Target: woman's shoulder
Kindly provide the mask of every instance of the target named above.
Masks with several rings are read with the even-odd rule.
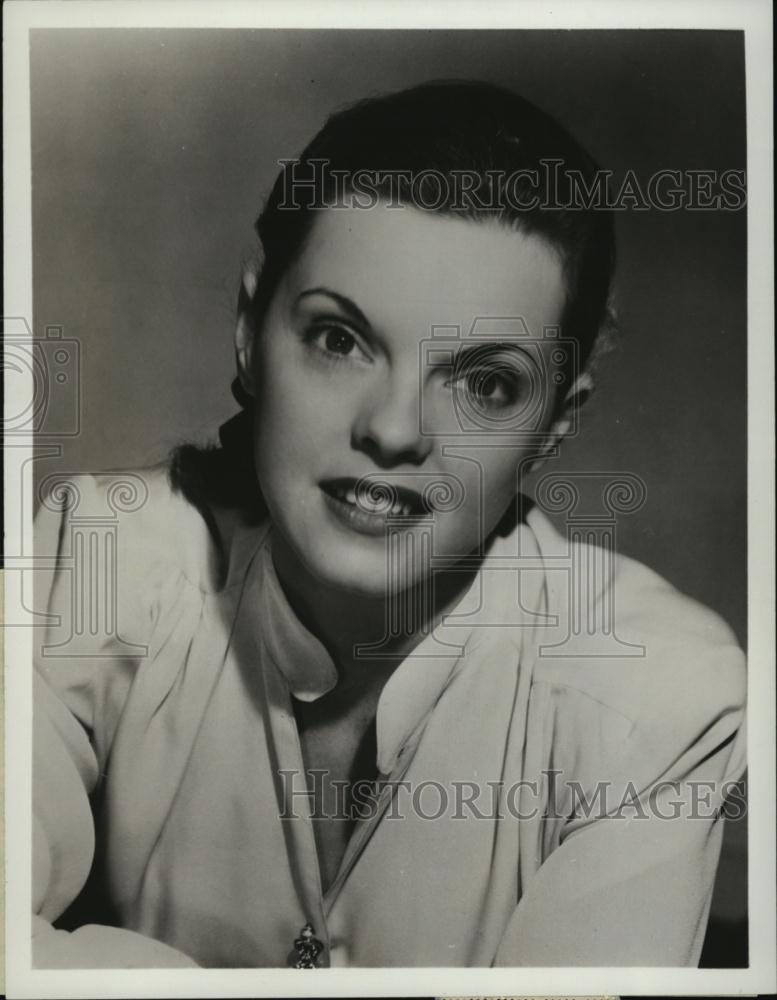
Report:
[[[233,525],[234,518],[214,505],[199,504],[177,484],[169,462],[163,462],[152,466],[55,477],[44,494],[36,520],[36,533],[42,542],[45,536],[56,536],[60,554],[70,552],[73,537],[82,529],[110,537],[116,550],[117,565],[123,577],[132,573],[140,580],[155,568],[179,573],[194,586],[204,591],[216,590],[224,585],[227,573],[232,530],[224,531],[224,525]],[[258,542],[262,533],[262,524],[251,526]]]
[[[536,679],[577,700],[584,700],[600,712],[619,717],[628,731],[651,743],[680,739],[703,731],[713,720],[727,714],[740,715],[746,698],[745,658],[734,633],[721,615],[684,593],[639,560],[580,542],[556,581],[548,584],[550,611],[557,624],[546,637],[539,631]],[[555,557],[546,561],[548,579],[553,575],[554,560],[567,543],[545,517],[534,515],[533,526],[541,549],[549,548]]]

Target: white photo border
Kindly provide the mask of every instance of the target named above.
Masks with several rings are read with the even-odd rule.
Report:
[[[279,0],[246,1],[73,0],[69,2],[17,0],[4,6],[5,316],[32,318],[32,272],[29,33],[34,28],[176,27],[181,28],[310,28],[733,29],[745,32],[747,104],[748,228],[748,359],[749,767],[749,896],[750,966],[745,969],[578,968],[472,969],[324,969],[311,976],[283,969],[189,970],[40,970],[31,968],[30,930],[31,778],[31,687],[26,666],[32,659],[32,630],[18,627],[6,633],[6,989],[9,997],[224,997],[512,995],[713,994],[769,993],[775,990],[775,654],[772,613],[775,605],[774,552],[774,435],[773,166],[771,5],[765,0],[638,2],[634,0],[556,0],[551,6],[534,0],[472,2],[429,0],[425,3]],[[31,484],[5,479],[6,524],[23,526],[18,551],[31,552],[31,518],[19,508],[23,498],[32,498]],[[21,571],[5,572],[6,621],[14,621],[22,606]],[[25,388],[17,376],[6,399],[6,414],[19,412]],[[31,478],[31,462],[26,462],[24,475]]]

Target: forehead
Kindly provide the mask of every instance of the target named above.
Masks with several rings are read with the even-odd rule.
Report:
[[[476,320],[521,318],[532,334],[540,335],[544,326],[559,324],[565,299],[563,272],[559,256],[539,237],[509,230],[495,222],[463,219],[407,208],[389,208],[382,204],[370,209],[328,209],[318,214],[300,254],[285,278],[293,295],[312,287],[327,287],[355,301],[374,328],[390,333],[403,329],[427,337],[433,326],[455,326],[465,337]]]

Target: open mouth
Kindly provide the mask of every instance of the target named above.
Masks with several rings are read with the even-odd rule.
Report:
[[[350,477],[328,480],[321,483],[320,487],[331,502],[330,504],[340,516],[345,516],[354,526],[373,527],[385,530],[387,519],[430,517],[431,513],[421,494],[414,490],[385,481],[375,480],[358,480]]]

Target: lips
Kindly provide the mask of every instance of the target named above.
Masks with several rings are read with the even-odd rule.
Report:
[[[420,493],[409,488],[378,479],[357,479],[349,477],[324,481],[320,486],[327,494],[337,500],[351,505],[367,514],[396,517],[407,516],[424,516],[430,513]]]

